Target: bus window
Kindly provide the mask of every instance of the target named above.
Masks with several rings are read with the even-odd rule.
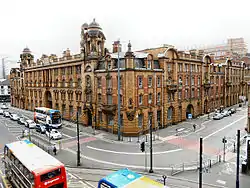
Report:
[[[111,186],[107,185],[107,184],[103,182],[100,184],[100,188],[111,188]]]
[[[41,182],[48,180],[57,176],[61,175],[61,169],[60,168],[55,170],[42,175],[40,177]]]

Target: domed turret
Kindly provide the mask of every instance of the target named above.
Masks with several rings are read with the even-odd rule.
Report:
[[[31,54],[31,52],[29,48],[27,47],[23,49],[23,54]]]
[[[93,19],[93,21],[89,24],[88,29],[101,29],[100,25],[95,21],[95,19]]]
[[[88,24],[86,23],[84,23],[81,28],[83,29],[81,30],[87,30],[88,28]]]

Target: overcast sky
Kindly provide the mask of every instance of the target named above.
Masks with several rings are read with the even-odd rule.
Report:
[[[123,51],[129,40],[131,41],[133,50],[137,50],[142,49],[161,46],[163,44],[170,44],[182,49],[186,49],[202,47],[208,45],[225,43],[227,38],[234,37],[244,37],[246,42],[250,43],[250,25],[249,4],[247,0],[239,0],[235,1],[227,0],[158,0],[151,1],[147,0],[59,0],[0,0],[0,21],[1,25],[0,34],[0,57],[7,55],[10,60],[17,61],[24,47],[28,46],[35,56],[35,59],[40,58],[42,54],[49,54],[54,53],[61,56],[63,50],[68,48],[74,53],[79,53],[80,43],[80,31],[81,25],[85,22],[89,23],[95,18],[102,28],[107,40],[105,45],[108,49],[112,48],[112,42],[119,38],[124,44]]]

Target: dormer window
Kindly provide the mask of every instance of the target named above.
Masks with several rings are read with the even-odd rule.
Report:
[[[150,69],[152,68],[152,64],[151,60],[148,60],[147,64],[147,68]]]
[[[110,60],[107,64],[108,71],[109,70],[111,70],[111,64]]]

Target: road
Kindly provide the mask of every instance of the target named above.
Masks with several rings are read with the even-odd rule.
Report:
[[[170,174],[173,166],[184,163],[197,165],[199,146],[198,142],[200,137],[203,137],[204,141],[204,158],[210,158],[222,153],[223,144],[222,143],[222,139],[225,135],[228,140],[228,146],[232,144],[235,140],[235,136],[237,129],[240,129],[243,134],[246,123],[246,108],[241,109],[238,109],[237,113],[219,120],[208,120],[200,119],[193,121],[200,123],[199,129],[195,132],[190,128],[193,123],[192,121],[183,123],[184,129],[188,130],[187,133],[176,136],[174,131],[175,127],[165,129],[160,132],[161,140],[162,141],[154,142],[154,151],[153,168],[156,173],[161,173]],[[117,169],[125,167],[132,168],[141,171],[145,170],[145,154],[141,153],[139,144],[135,142],[128,143],[111,141],[107,139],[103,139],[103,135],[105,134],[111,137],[112,135],[107,134],[100,131],[95,135],[87,133],[83,130],[80,137],[81,148],[82,166],[90,168],[100,168]],[[60,130],[63,134],[62,145],[62,149],[56,157],[67,165],[71,167],[76,165],[76,132],[75,127],[64,127]],[[8,123],[6,125],[11,133],[15,136],[21,134],[19,129],[17,123],[7,119],[8,120],[2,120]],[[33,113],[29,111],[18,110],[12,107],[10,111],[19,113],[32,119]],[[40,135],[37,139],[46,144],[48,138],[44,135]],[[77,179],[73,172],[71,177],[72,181],[79,181],[85,177]],[[147,170],[149,165],[149,155],[147,161]],[[209,183],[217,183],[213,181],[205,180]]]
[[[225,162],[221,163],[221,165],[215,166],[207,171],[203,173],[203,180],[206,182],[213,182],[213,184],[225,186],[231,188],[235,188],[236,180],[236,153],[233,158]],[[249,187],[250,181],[249,175],[241,173],[241,170],[239,176],[240,187],[245,188]],[[198,172],[186,172],[176,175],[176,176],[181,178],[185,177],[191,180],[197,180],[198,174]],[[241,147],[241,154],[244,155],[245,145],[244,145],[242,146]]]

